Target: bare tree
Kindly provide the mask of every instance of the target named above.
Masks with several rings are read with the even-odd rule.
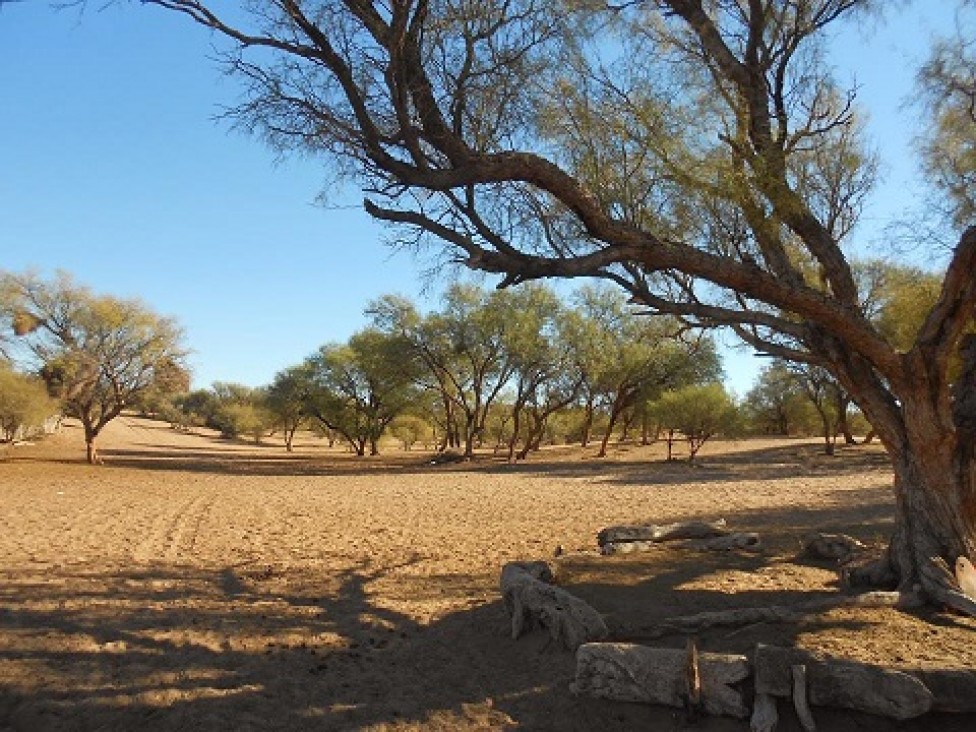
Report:
[[[900,351],[881,334],[862,309],[857,282],[841,247],[871,186],[876,164],[863,145],[853,94],[836,87],[824,57],[823,30],[880,4],[871,0],[665,0],[604,4],[523,0],[474,3],[458,0],[399,0],[395,2],[267,0],[235,26],[202,0],[147,0],[183,14],[229,38],[228,61],[250,86],[248,99],[236,112],[240,120],[280,148],[326,155],[368,191],[367,212],[399,226],[405,239],[431,238],[448,245],[469,267],[503,275],[502,287],[541,277],[596,277],[616,282],[644,306],[698,326],[729,326],[760,352],[827,368],[863,410],[892,457],[897,519],[888,556],[863,576],[909,589],[919,583],[931,600],[976,614],[976,603],[960,592],[945,565],[961,554],[976,555],[976,464],[969,449],[967,400],[954,396],[949,367],[976,304],[976,227],[962,228],[945,269],[941,291],[910,348]],[[975,358],[966,360],[960,385],[976,370]]]

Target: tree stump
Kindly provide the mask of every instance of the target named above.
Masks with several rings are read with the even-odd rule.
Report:
[[[500,585],[506,608],[511,618],[513,640],[517,639],[526,632],[537,626],[547,629],[552,640],[569,650],[574,650],[585,642],[605,639],[610,633],[601,615],[588,604],[565,590],[551,584],[553,577],[552,569],[544,561],[531,562],[517,562],[506,564],[502,570]]]
[[[619,643],[586,643],[577,650],[576,676],[571,688],[573,693],[612,700],[666,705],[681,708],[689,704],[688,650],[680,649],[666,649]],[[696,661],[698,695],[702,706],[708,714],[747,718],[749,711],[742,692],[734,685],[750,676],[750,665],[746,656],[698,652]]]

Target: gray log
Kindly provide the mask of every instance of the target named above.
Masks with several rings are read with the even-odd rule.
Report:
[[[728,534],[725,518],[712,522],[693,521],[660,525],[614,526],[605,528],[598,533],[597,540],[600,547],[610,544],[644,541],[657,542],[678,539],[706,538]]]
[[[537,626],[547,629],[552,640],[569,650],[574,650],[585,642],[605,639],[609,632],[601,615],[588,604],[565,590],[550,584],[554,574],[545,562],[507,563],[502,570],[500,585],[506,608],[511,618],[513,639],[517,639],[526,632]]]
[[[767,694],[756,694],[752,716],[750,720],[750,732],[775,732],[778,722],[778,714],[775,697]]]
[[[958,713],[976,713],[976,671],[961,670],[946,670],[938,669],[911,671],[912,675],[918,677],[932,693],[934,698],[932,707],[933,711],[938,711]]]
[[[865,545],[856,539],[844,534],[833,534],[819,533],[808,538],[804,548],[804,554],[812,558],[832,560],[841,563],[845,563],[855,556],[866,551]]]
[[[713,551],[722,551],[741,550],[753,552],[760,552],[762,549],[761,541],[757,533],[750,532],[746,533],[740,532],[708,539],[696,545],[706,550]]]
[[[791,673],[793,688],[793,704],[801,725],[805,732],[816,732],[816,725],[808,702],[806,666],[802,664],[791,665]]]
[[[571,687],[573,693],[612,700],[666,705],[674,707],[684,707],[687,700],[687,652],[682,649],[665,649],[618,643],[586,643],[577,650],[576,678]],[[745,656],[729,654],[698,653],[702,705],[708,714],[746,718],[749,714],[742,692],[731,686],[746,679],[750,673],[750,664]]]
[[[909,674],[851,661],[826,660],[806,651],[761,645],[757,646],[754,662],[756,692],[785,698],[792,694],[791,679],[791,666],[806,665],[809,702],[815,705],[853,709],[901,720],[912,718],[928,712],[933,706],[933,694],[919,679]]]

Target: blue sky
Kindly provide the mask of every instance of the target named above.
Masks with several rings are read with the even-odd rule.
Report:
[[[99,293],[140,297],[156,311],[176,317],[186,331],[196,387],[218,380],[261,385],[327,341],[341,341],[366,324],[361,312],[369,300],[393,291],[420,301],[438,292],[447,280],[426,278],[429,263],[383,245],[383,230],[360,209],[360,195],[352,189],[333,195],[328,209],[315,202],[326,179],[320,160],[278,160],[259,140],[230,131],[226,122],[213,121],[222,103],[233,103],[238,87],[211,61],[213,37],[176,14],[125,2],[95,13],[98,1],[82,16],[75,10],[53,12],[44,0],[0,5],[0,269],[19,272],[31,267],[46,275],[62,268]],[[915,204],[918,187],[909,144],[918,112],[903,105],[932,32],[948,28],[954,2],[924,0],[871,33],[848,30],[835,44],[840,79],[852,79],[855,66],[860,99],[872,112],[872,132],[883,152],[887,182],[873,202],[859,233],[862,244],[875,240],[882,225]],[[745,353],[732,351],[725,364],[731,385],[741,394],[746,390],[759,362]]]

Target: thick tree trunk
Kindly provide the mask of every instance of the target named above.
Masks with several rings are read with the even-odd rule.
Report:
[[[968,614],[976,614],[976,599],[962,593],[949,569],[960,556],[976,557],[976,463],[973,456],[973,438],[945,424],[935,411],[917,403],[905,403],[903,407],[906,418],[907,445],[886,445],[893,462],[896,505],[895,527],[886,556],[879,562],[852,570],[848,578],[855,584],[887,584],[907,593],[918,585],[930,602],[951,607]]]

